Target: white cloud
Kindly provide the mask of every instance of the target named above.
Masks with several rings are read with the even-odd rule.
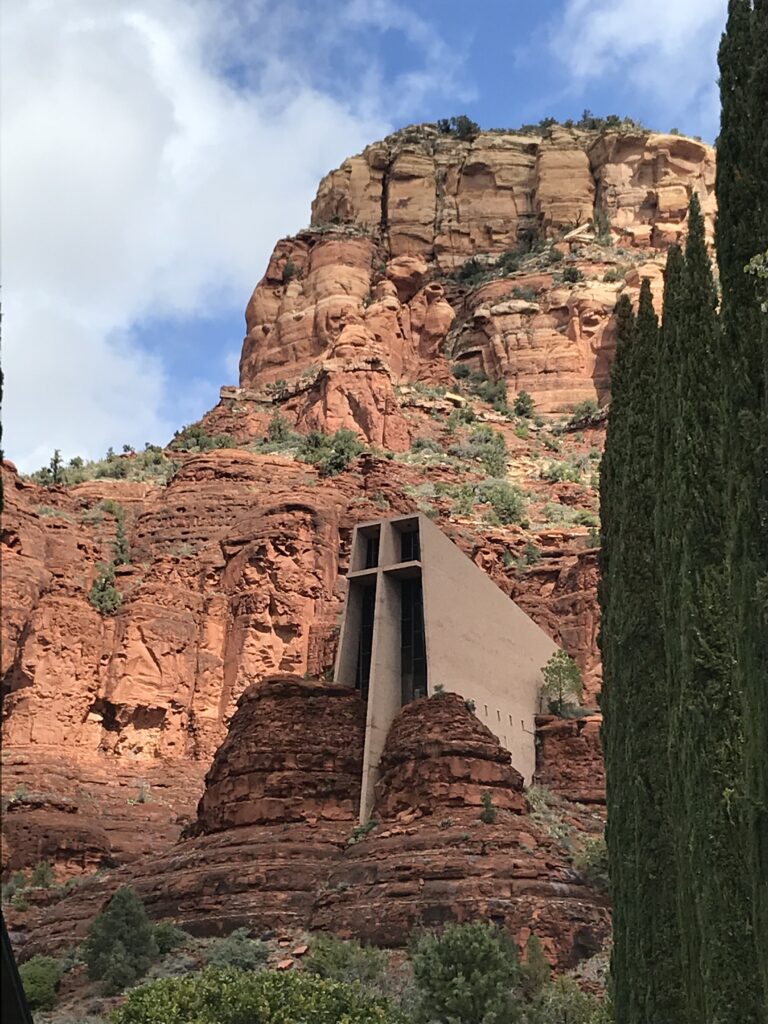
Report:
[[[66,455],[99,455],[110,445],[166,438],[176,426],[165,411],[174,381],[168,380],[161,359],[147,356],[136,345],[131,327],[141,320],[206,312],[233,303],[244,306],[277,238],[306,224],[311,200],[321,174],[391,128],[381,113],[384,85],[347,105],[312,84],[307,64],[279,44],[296,39],[306,26],[280,6],[270,15],[262,2],[227,3],[221,0],[3,0],[3,64],[4,112],[2,163],[5,291],[5,451],[24,470],[39,466],[56,446]],[[435,49],[421,47],[423,88],[435,87]],[[409,22],[410,41],[418,44],[418,22]]]
[[[717,125],[716,55],[718,42],[726,20],[727,0],[565,0],[563,12],[552,25],[551,49],[568,71],[572,88],[577,89],[590,80],[613,77],[623,78],[635,88],[650,95],[660,113],[679,121],[679,129],[691,131]]]

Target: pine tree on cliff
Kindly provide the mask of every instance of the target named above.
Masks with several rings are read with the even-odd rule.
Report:
[[[768,573],[768,325],[753,278],[743,272],[745,265],[768,245],[768,0],[730,0],[727,27],[720,46],[721,129],[718,143],[717,182],[718,215],[716,241],[722,291],[723,359],[727,435],[725,444],[728,484],[730,593],[735,647],[733,687],[744,698],[746,815],[745,833],[734,842],[744,843],[752,887],[752,922],[755,944],[755,978],[762,972],[763,1012],[768,1018],[768,843]]]
[[[653,413],[659,333],[648,279],[643,279],[638,314],[634,324],[626,298],[617,309],[617,348],[605,455],[601,475],[602,562],[601,605],[603,613],[601,644],[604,659],[603,710],[609,824],[607,830],[614,916],[614,942],[612,966],[616,1020],[626,1024],[659,1024],[678,1019],[679,966],[675,906],[675,884],[667,799],[667,728],[662,712],[665,690],[665,658],[661,619],[661,598],[655,548],[656,493],[653,472],[656,453]]]

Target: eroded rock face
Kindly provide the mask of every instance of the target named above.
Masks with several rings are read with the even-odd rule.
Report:
[[[358,818],[365,725],[365,706],[358,692],[329,684],[277,675],[243,692],[223,745],[219,748],[206,778],[206,787],[198,809],[197,831],[203,833],[218,832],[247,825],[310,820],[354,821]]]
[[[575,804],[605,805],[605,779],[600,732],[603,717],[596,715],[575,719],[562,719],[548,714],[537,717],[537,767],[535,781]]]
[[[606,902],[579,879],[556,841],[547,836],[528,813],[520,777],[499,744],[456,695],[437,696],[408,705],[393,724],[384,753],[377,807],[382,823],[364,835],[352,828],[362,765],[362,704],[357,694],[322,683],[282,677],[271,680],[242,697],[227,738],[214,761],[198,811],[198,835],[92,883],[29,919],[23,954],[55,948],[85,934],[89,923],[121,883],[135,887],[153,917],[170,917],[197,934],[210,934],[245,925],[258,931],[291,928],[326,930],[387,946],[402,946],[415,928],[476,919],[492,920],[509,930],[522,946],[534,930],[558,967],[565,968],[600,950],[609,932]],[[478,793],[491,791],[497,819],[489,824],[479,818]],[[275,717],[268,725],[264,717],[271,708]]]
[[[414,809],[425,814],[433,813],[434,807],[469,806],[482,807],[484,793],[491,792],[496,806],[522,814],[528,807],[523,794],[523,777],[511,766],[511,757],[488,728],[476,717],[458,694],[447,693],[430,699],[417,700],[403,708],[390,730],[381,762],[380,777],[377,783],[374,816],[380,820],[387,820]]]

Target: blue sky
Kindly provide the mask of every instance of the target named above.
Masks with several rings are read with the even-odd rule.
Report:
[[[216,402],[220,384],[236,382],[245,306],[278,238],[305,226],[319,176],[369,142],[404,124],[465,112],[485,127],[512,127],[548,116],[577,118],[585,107],[597,114],[628,114],[661,131],[672,127],[713,140],[717,131],[716,52],[727,0],[490,0],[475,6],[456,0],[71,0],[2,0],[4,121],[2,155],[5,409],[5,453],[26,471],[46,462],[55,446],[66,455],[99,456],[110,446],[168,440],[174,429],[197,418]]]

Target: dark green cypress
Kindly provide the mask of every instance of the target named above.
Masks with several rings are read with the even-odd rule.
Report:
[[[662,709],[666,692],[664,640],[661,625],[661,597],[655,547],[656,492],[654,476],[656,449],[654,418],[659,332],[648,279],[643,279],[636,323],[631,324],[625,307],[619,311],[626,327],[620,327],[604,466],[601,473],[602,563],[601,603],[604,616],[601,641],[604,659],[603,708],[609,825],[607,830],[614,914],[614,946],[612,966],[616,1020],[624,1024],[666,1024],[679,1019],[679,942],[673,909],[676,887],[667,797],[667,729]]]
[[[717,245],[722,293],[723,365],[728,483],[730,597],[735,656],[731,685],[744,702],[745,806],[744,831],[733,839],[745,848],[750,882],[755,978],[762,977],[763,1015],[768,1018],[768,752],[768,328],[753,278],[743,272],[747,262],[768,246],[768,0],[730,0],[728,20],[719,55],[722,115],[719,140],[716,189],[718,202]]]

